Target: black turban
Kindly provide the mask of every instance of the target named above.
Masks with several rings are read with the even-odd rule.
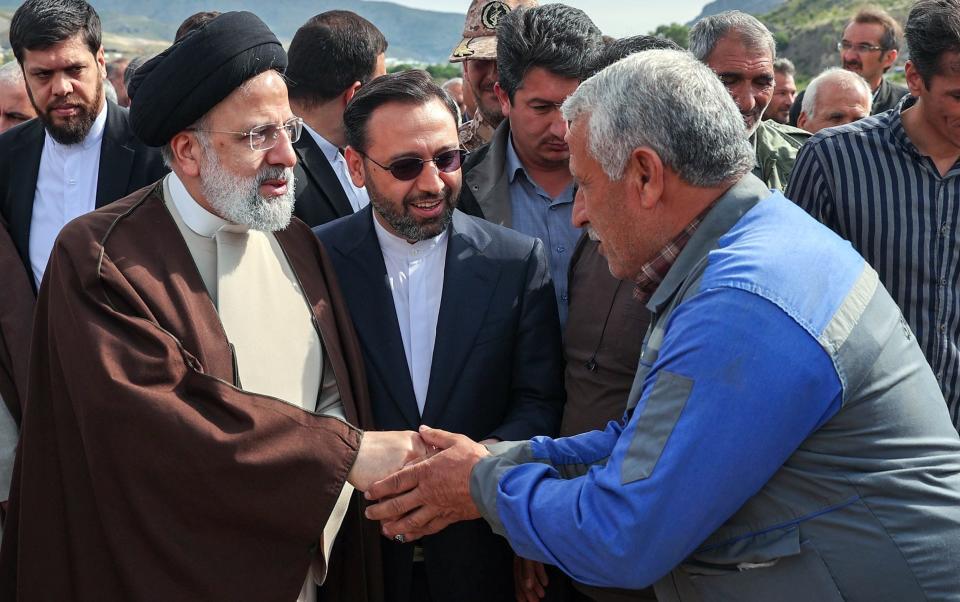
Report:
[[[257,16],[249,12],[226,12],[180,39],[167,49],[138,68],[130,81],[128,92],[131,99],[130,118],[133,131],[147,145],[157,147],[165,145],[175,135],[195,122],[247,80],[269,69],[284,70],[288,64],[286,54],[276,36]]]

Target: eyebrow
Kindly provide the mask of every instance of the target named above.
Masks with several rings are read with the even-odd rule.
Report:
[[[391,156],[387,161],[391,163],[399,159],[412,158],[420,159],[421,157],[418,153],[411,151],[405,151]],[[450,145],[443,147],[434,154],[430,159],[434,158],[437,155],[461,148],[458,143],[454,145]]]

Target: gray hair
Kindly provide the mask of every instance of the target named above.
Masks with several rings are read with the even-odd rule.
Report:
[[[19,63],[16,60],[0,65],[0,84],[25,85],[23,73]]]
[[[689,49],[698,60],[706,62],[715,47],[721,40],[730,35],[737,35],[745,46],[751,50],[768,51],[772,59],[776,57],[776,43],[772,34],[761,22],[751,15],[738,11],[728,11],[703,18],[694,25],[689,34]]]
[[[785,57],[777,58],[773,63],[773,68],[776,74],[777,73],[791,77],[794,77],[796,73],[796,69],[794,63],[789,59]]]
[[[822,72],[812,80],[806,89],[801,106],[802,111],[810,118],[814,116],[817,95],[821,86],[826,83],[835,83],[845,90],[859,88],[867,98],[866,110],[869,114],[872,107],[873,92],[864,78],[855,72],[848,71],[840,67],[833,67]]]
[[[612,180],[620,180],[633,150],[640,147],[650,147],[665,164],[690,185],[705,187],[715,186],[743,175],[752,169],[755,161],[753,149],[744,135],[744,122],[732,98],[713,72],[687,52],[674,50],[649,50],[629,56],[582,83],[561,107],[565,119],[572,121],[585,114],[589,120],[588,150]]]
[[[446,80],[441,87],[444,91],[448,91],[452,86],[459,85],[463,86],[463,79],[460,77],[457,77]]]

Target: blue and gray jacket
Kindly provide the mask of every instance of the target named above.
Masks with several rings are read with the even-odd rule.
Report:
[[[960,600],[960,443],[936,381],[902,315],[868,264],[844,241],[749,174],[717,201],[647,305],[654,315],[623,421],[577,437],[499,444],[474,468],[470,491],[483,516],[524,557],[556,565],[578,581],[597,586],[640,588],[654,584],[660,601],[681,600],[866,600]]]

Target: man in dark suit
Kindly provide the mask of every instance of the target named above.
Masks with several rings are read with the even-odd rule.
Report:
[[[357,212],[369,203],[365,188],[352,184],[342,150],[346,143],[343,126],[344,109],[362,85],[385,73],[385,53],[387,42],[383,35],[372,23],[350,11],[334,10],[312,17],[296,32],[289,49],[289,65],[286,73],[291,109],[304,120],[304,133],[294,145],[298,160],[295,168],[296,186],[295,215],[312,227]]]
[[[355,182],[366,185],[372,205],[362,212],[315,229],[331,256],[361,341],[376,426],[382,429],[411,429],[423,424],[445,428],[490,442],[556,432],[564,399],[558,314],[541,241],[454,210],[461,182],[456,106],[422,70],[384,76],[361,89],[344,115],[349,145],[345,154]],[[513,600],[512,552],[483,522],[471,521],[434,535],[416,546],[395,540],[384,544],[385,590],[390,601]]]
[[[159,152],[140,143],[129,128],[127,111],[105,100],[102,83],[105,67],[99,16],[85,0],[66,0],[55,5],[39,0],[29,0],[16,11],[10,25],[10,43],[24,72],[28,93],[39,117],[0,135],[0,212],[7,223],[10,236],[36,290],[39,286],[52,245],[62,226],[75,217],[116,200],[160,178],[166,172]]]
[[[68,0],[55,4],[38,0],[29,0],[16,11],[10,23],[10,42],[25,77],[28,95],[38,117],[0,134],[0,226],[6,229],[10,239],[0,249],[0,265],[23,267],[24,274],[4,273],[4,306],[0,311],[8,319],[7,309],[15,306],[17,319],[0,322],[0,338],[5,342],[3,355],[13,362],[13,356],[28,353],[29,327],[22,328],[24,312],[30,313],[51,249],[60,229],[73,218],[118,199],[158,179],[166,171],[159,152],[149,149],[135,139],[129,126],[126,110],[105,100],[102,81],[105,71],[99,16],[84,0]],[[13,392],[25,388],[24,373],[5,371],[1,377],[8,400],[0,405],[0,514],[5,509],[18,433],[19,399]]]

